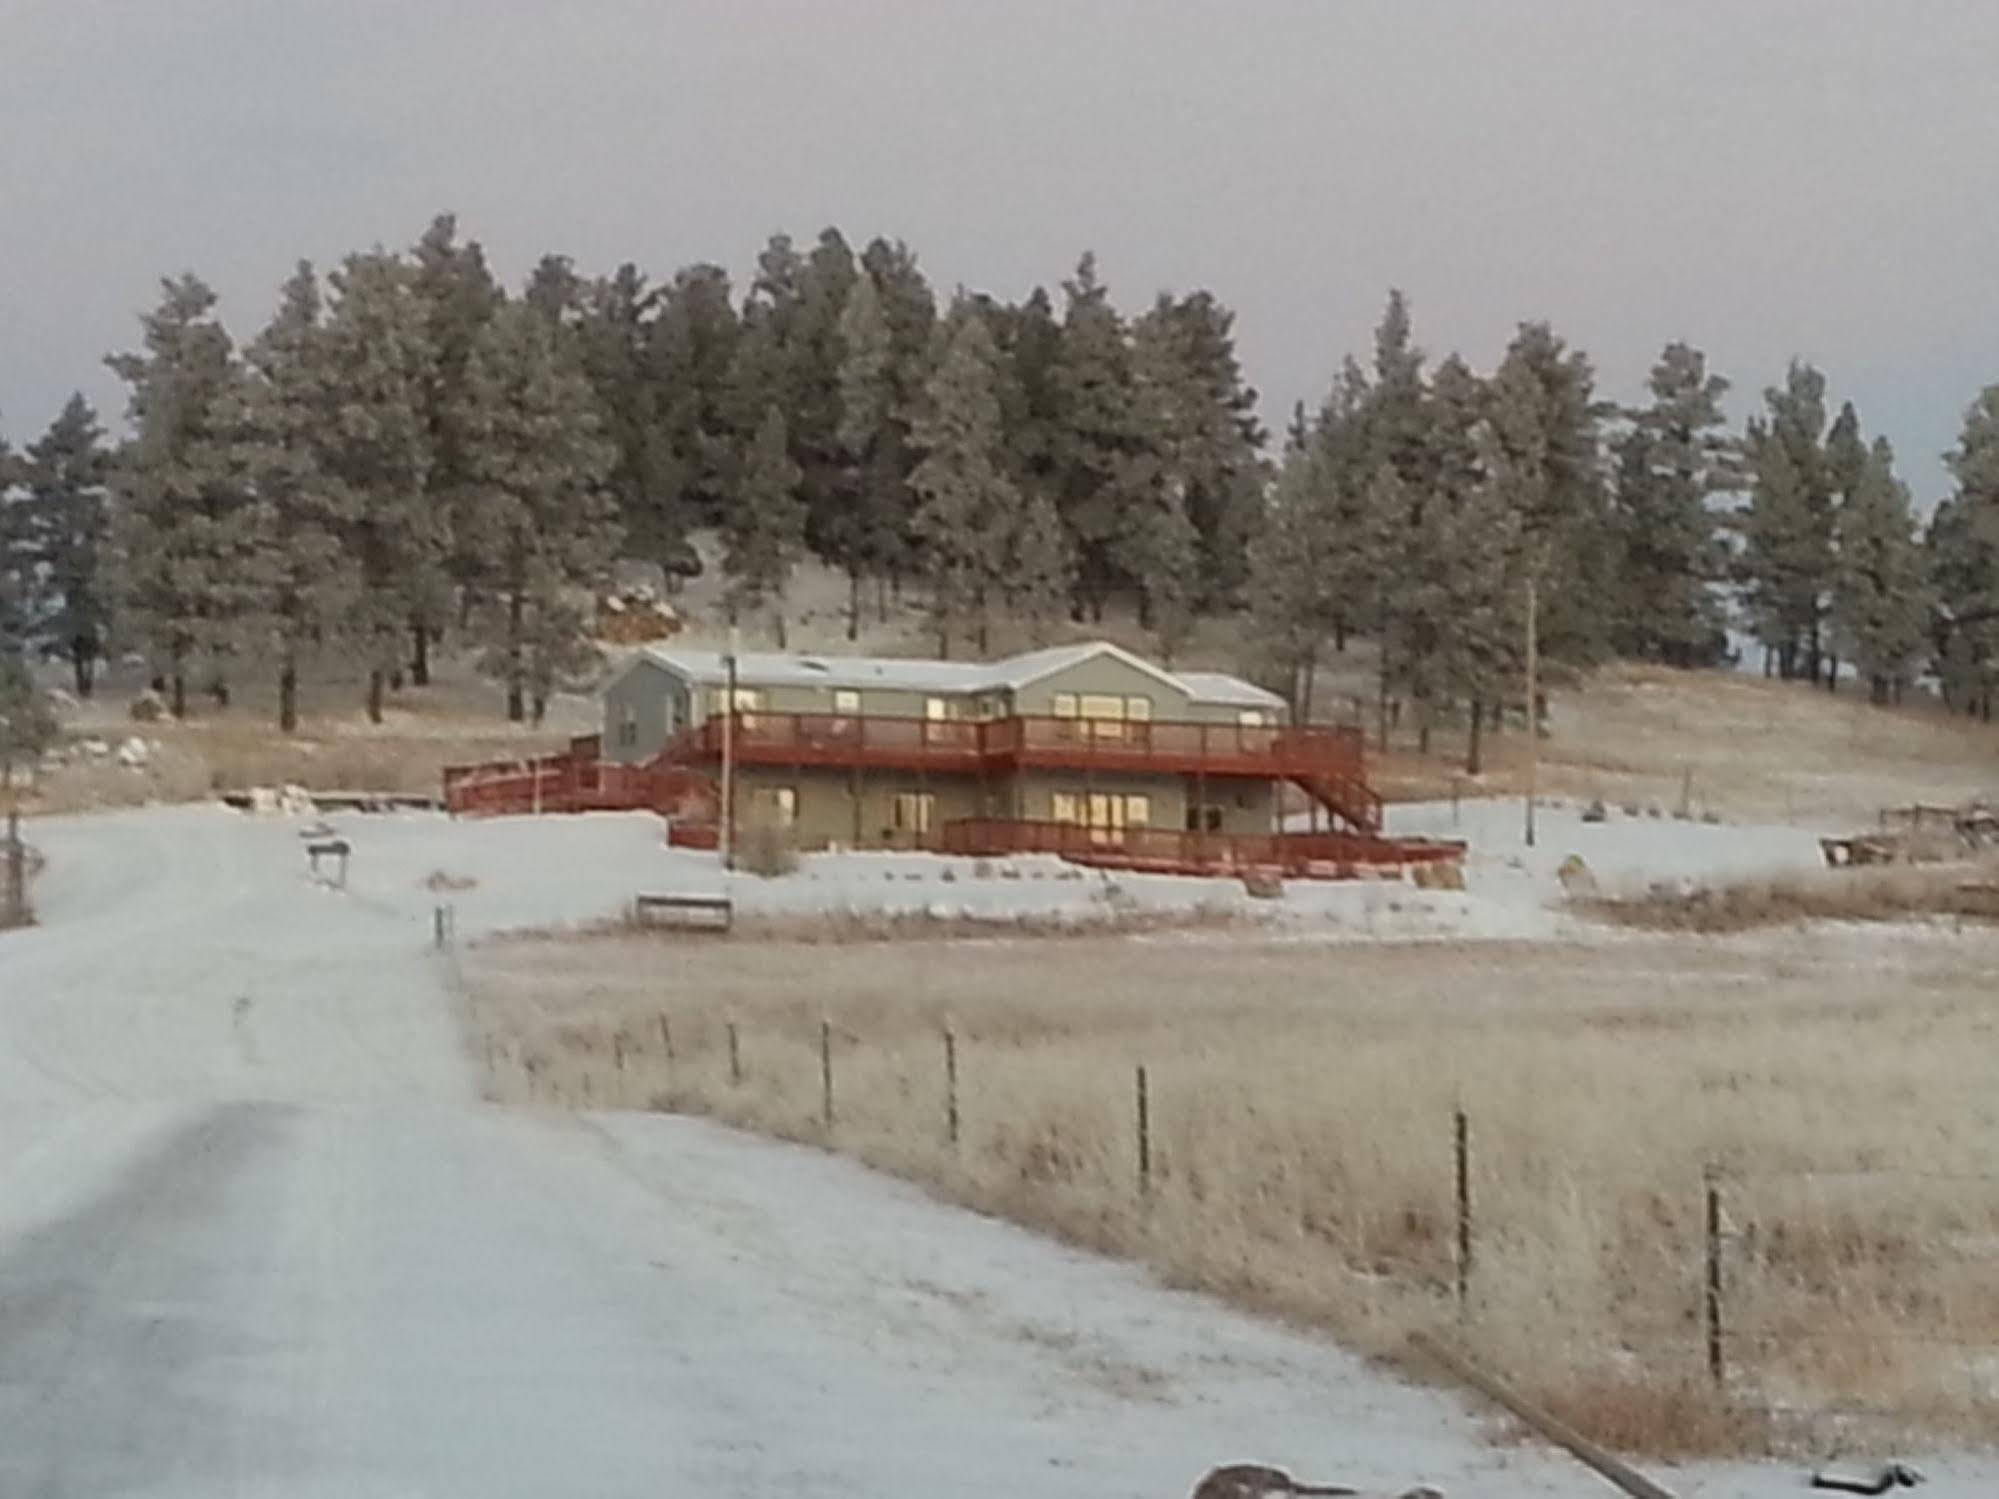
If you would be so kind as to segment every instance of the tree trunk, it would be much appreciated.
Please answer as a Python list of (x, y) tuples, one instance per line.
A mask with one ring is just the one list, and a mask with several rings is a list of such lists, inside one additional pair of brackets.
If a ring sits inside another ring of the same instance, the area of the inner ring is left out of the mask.
[(373, 667), (369, 674), (366, 711), (370, 722), (379, 726), (383, 721), (383, 707), (385, 683), (385, 672), (379, 667)]
[(1425, 700), (1418, 703), (1418, 746), (1419, 754), (1427, 758), (1431, 752), (1432, 734), (1431, 715), (1428, 702)]
[(1836, 694), (1839, 668), (1839, 659), (1836, 652), (1828, 654), (1825, 684), (1828, 691)]
[(412, 624), (412, 652), (409, 668), (409, 677), (413, 686), (420, 688), (430, 686), (429, 648), (430, 642), (430, 630), (422, 620), (414, 620)]
[(862, 605), (862, 578), (858, 566), (849, 568), (849, 592), (846, 637), (850, 643), (858, 639), (858, 628)]
[(876, 596), (877, 623), (885, 626), (888, 620), (889, 578), (880, 575), (877, 579)]
[(171, 698), (171, 714), (177, 720), (184, 720), (186, 716), (186, 690), (184, 673), (177, 665), (170, 678)]
[(218, 674), (210, 683), (207, 690), (218, 709), (226, 709), (230, 703), (230, 688), (225, 678)]
[(89, 700), (94, 694), (94, 651), (88, 641), (80, 639), (73, 643), (72, 652), (73, 677), (78, 698)]
[(1872, 679), (1871, 701), (1876, 705), (1886, 705), (1890, 699), (1890, 688), (1888, 678), (1884, 675), (1877, 674)]
[(1348, 630), (1346, 618), (1343, 612), (1335, 615), (1332, 622), (1335, 647), (1336, 654), (1344, 654), (1346, 650)]
[(781, 603), (773, 611), (774, 633), (776, 645), (779, 651), (788, 650), (788, 639), (785, 612)]
[(514, 540), (509, 559), (507, 640), (506, 644), (507, 678), (506, 712), (509, 723), (521, 723), (525, 717), (524, 688), (524, 634), (525, 550), (524, 541), (517, 536)]
[(542, 725), (545, 719), (547, 708), (547, 699), (545, 695), (538, 691), (532, 695), (530, 709), (532, 725), (538, 728)]
[(1467, 775), (1476, 776), (1482, 775), (1482, 733), (1485, 714), (1485, 704), (1475, 697), (1471, 704), (1467, 757), (1465, 767)]
[(1300, 726), (1308, 724), (1312, 721), (1313, 703), (1316, 684), (1316, 662), (1317, 652), (1315, 648), (1307, 652), (1302, 664), (1302, 679), (1300, 696), (1297, 711), (1297, 721)]
[(279, 726), (282, 732), (289, 734), (295, 732), (297, 727), (297, 673), (295, 659), (288, 655), (282, 665), (279, 677)]
[(1389, 678), (1387, 653), (1384, 649), (1380, 655), (1378, 675), (1377, 720), (1377, 747), (1379, 752), (1386, 753), (1389, 741)]
[(390, 672), (388, 685), (391, 693), (399, 693), (403, 690), (405, 678), (403, 669), (399, 667)]

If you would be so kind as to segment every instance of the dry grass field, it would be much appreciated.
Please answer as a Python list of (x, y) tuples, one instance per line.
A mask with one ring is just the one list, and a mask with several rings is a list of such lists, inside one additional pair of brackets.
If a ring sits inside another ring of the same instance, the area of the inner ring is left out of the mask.
[[(907, 931), (725, 939), (615, 931), (496, 940), (464, 955), (470, 1019), (497, 1099), (522, 1106), (683, 1110), (843, 1151), (963, 1203), (1147, 1264), (1168, 1283), (1210, 1291), (1392, 1357), (1413, 1328), (1450, 1325), (1530, 1393), (1595, 1436), (1627, 1449), (1666, 1454), (1755, 1450), (1856, 1434), (1988, 1436), (1999, 1370), (1999, 934), (1965, 931), (1770, 934), (1727, 942), (1636, 936), (1595, 946), (1336, 945), (1209, 929), (1118, 937), (921, 938)], [(1711, 1383), (1704, 1354), (1705, 1172), (1721, 1172), (1725, 1387)], [(1461, 1107), (1470, 1127), (1472, 1248), (1468, 1307), (1457, 1308), (1453, 1118)], [(1148, 1068), (1151, 1188), (1140, 1193), (1134, 1068)], [(959, 1139), (950, 1141), (943, 1036), (956, 1037)], [(822, 1118), (821, 1020), (831, 1044), (833, 1123)]]

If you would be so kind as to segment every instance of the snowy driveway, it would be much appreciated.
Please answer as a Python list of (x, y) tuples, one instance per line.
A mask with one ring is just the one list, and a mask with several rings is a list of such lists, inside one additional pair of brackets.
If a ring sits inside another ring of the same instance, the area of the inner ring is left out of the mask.
[[(472, 926), (532, 919), (528, 893), (573, 870), (568, 898), (604, 908), (656, 835), (625, 820), (553, 819), (507, 844), (510, 871), (492, 865), (494, 831), (430, 818), (347, 821), (356, 844), (353, 889), (337, 895), (307, 882), (295, 825), (188, 807), (43, 823), (42, 927), (0, 939), (0, 1495), (342, 1496), (970, 1496), (1178, 1499), (1208, 1464), (1247, 1457), (1363, 1484), (1437, 1483), (1468, 1499), (1598, 1493), (1597, 1481), (1540, 1453), (1487, 1446), (1455, 1403), (1377, 1376), (1352, 1359), (921, 1196), (840, 1161), (660, 1116), (545, 1118), (482, 1105), (460, 1046), (443, 962), (430, 952), (430, 869), (479, 870), (482, 892), (460, 897)], [(1682, 1489), (1720, 1495), (1765, 1489), (1748, 1474), (1713, 1474)]]

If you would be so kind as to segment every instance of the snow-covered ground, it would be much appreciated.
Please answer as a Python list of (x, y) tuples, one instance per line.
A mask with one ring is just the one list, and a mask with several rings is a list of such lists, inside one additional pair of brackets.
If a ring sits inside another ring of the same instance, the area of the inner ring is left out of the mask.
[[(1137, 1271), (1061, 1249), (816, 1152), (754, 1141), (693, 1121), (648, 1116), (542, 1117), (482, 1105), (458, 1038), (446, 963), (429, 950), (433, 906), (454, 904), (461, 934), (611, 915), (637, 889), (714, 886), (713, 856), (663, 851), (652, 819), (620, 816), (458, 824), (439, 817), (334, 818), (355, 844), (350, 889), (336, 894), (307, 880), (298, 823), (193, 806), (43, 822), (32, 833), (49, 854), (38, 929), (0, 937), (0, 1494), (209, 1496), (896, 1495), (1181, 1496), (1211, 1463), (1252, 1458), (1363, 1485), (1432, 1482), (1468, 1499), (1598, 1494), (1601, 1483), (1563, 1458), (1484, 1441), (1479, 1420), (1446, 1394), (1399, 1384), (1336, 1349), (1147, 1283)], [(938, 879), (935, 861), (853, 856), (782, 882), (734, 881), (746, 906), (876, 902), (1089, 909), (1102, 881), (1057, 879), (1036, 860), (1015, 880)], [(1791, 1469), (1714, 1468), (1672, 1477), (1682, 1494), (1763, 1499), (1796, 1486)], [(1301, 923), (1406, 889), (1313, 886), (1288, 893)], [(1930, 1464), (1937, 1499), (1992, 1493), (1999, 1466)], [(1199, 883), (1119, 880), (1140, 901), (1203, 899)], [(474, 888), (436, 895), (422, 882), (435, 871), (477, 880)]]

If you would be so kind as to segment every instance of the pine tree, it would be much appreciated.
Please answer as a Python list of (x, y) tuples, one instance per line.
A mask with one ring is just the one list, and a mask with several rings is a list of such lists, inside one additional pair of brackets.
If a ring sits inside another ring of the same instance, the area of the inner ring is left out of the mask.
[(571, 595), (602, 583), (618, 541), (615, 504), (605, 484), (617, 454), (603, 435), (595, 399), (568, 331), (525, 302), (503, 304), (488, 321), (470, 354), (462, 428), (468, 436), (468, 509), (486, 543), (482, 572), (499, 618), (498, 639), (485, 664), (505, 685), (509, 721), (529, 716), (539, 725), (553, 687), (587, 658), (587, 622)]
[(226, 664), (266, 601), (263, 510), (249, 484), (242, 373), (228, 335), (212, 315), (216, 296), (192, 274), (163, 281), (159, 308), (142, 318), (143, 351), (111, 356), (106, 362), (131, 387), (127, 416), (134, 434), (116, 474), (123, 597), (133, 631), (170, 683), (172, 713), (185, 717), (187, 674), (206, 662), (218, 700), (226, 700)]
[(20, 473), (26, 488), (24, 515), (27, 549), (43, 582), (43, 605), (33, 623), (33, 634), (46, 650), (68, 662), (78, 696), (92, 696), (96, 666), (105, 653), (111, 620), (111, 517), (107, 487), (111, 464), (94, 410), (79, 392), (71, 397), (43, 437), (28, 448)]
[(1053, 459), (1059, 477), (1055, 497), (1077, 558), (1077, 613), (1099, 621), (1111, 594), (1135, 581), (1121, 565), (1117, 547), (1134, 502), (1146, 503), (1147, 490), (1134, 471), (1135, 460), (1144, 457), (1143, 419), (1135, 403), (1131, 351), (1125, 327), (1097, 276), (1094, 255), (1084, 254), (1073, 278), (1064, 283), (1067, 304), (1052, 382), (1057, 419)]
[(1249, 621), (1258, 659), (1274, 680), (1280, 682), (1294, 721), (1302, 723), (1311, 718), (1316, 671), (1334, 610), (1330, 582), (1334, 572), (1327, 559), (1329, 505), (1323, 462), (1308, 438), (1288, 452), (1249, 548)]
[(806, 509), (800, 493), (801, 473), (791, 457), (785, 416), (775, 404), (768, 406), (743, 461), (736, 499), (725, 529), (727, 548), (722, 565), (729, 580), (724, 599), (730, 622), (768, 606), (772, 611), (773, 630), (779, 650), (787, 647), (784, 595), (792, 571), (803, 553)]
[(1958, 446), (1946, 457), (1957, 483), (1956, 493), (1939, 505), (1924, 540), (1927, 571), (1937, 604), (1934, 663), (1948, 704), (1990, 719), (1999, 681), (1999, 384), (1986, 387), (1966, 412)]
[(38, 607), (38, 579), (31, 541), (28, 507), (24, 497), (15, 492), (20, 465), (6, 441), (0, 438), (0, 661), (16, 661), (25, 655), (32, 623)]
[(450, 614), (454, 588), (460, 593), (461, 609), (469, 606), (476, 592), (478, 540), (459, 521), (466, 488), (465, 437), (454, 425), (465, 400), (466, 368), (473, 342), (503, 297), (477, 241), (458, 243), (455, 216), (438, 214), (414, 248), (414, 288), (425, 313), (425, 331), (432, 356), (421, 394), (431, 456), (425, 479), (429, 523), (442, 548), (425, 554), (420, 571), (411, 581), (410, 680), (418, 688), (429, 684), (429, 648), (442, 634)]
[(403, 666), (410, 621), (429, 617), (453, 551), (454, 519), (468, 579), (481, 562), (475, 548), (487, 538), (477, 513), (449, 514), (440, 507), (432, 476), (439, 459), (434, 432), (450, 432), (456, 483), (469, 490), (479, 463), (479, 436), (458, 414), (440, 415), (432, 405), (440, 358), (432, 337), (436, 308), (419, 290), (418, 271), (395, 256), (379, 251), (349, 256), (328, 278), (333, 297), (316, 345), (324, 366), (329, 414), (319, 454), (324, 476), (340, 488), (347, 552), (358, 572), (349, 639), (368, 673), (366, 707), (371, 722), (382, 722), (385, 689)]
[(321, 326), (322, 304), (317, 277), (310, 263), (302, 261), (284, 286), (277, 315), (245, 353), (256, 377), (249, 390), (249, 428), (253, 445), (252, 478), (267, 512), (266, 558), (273, 575), (268, 624), (277, 662), (279, 727), (288, 734), (297, 728), (301, 667), (345, 644), (359, 592), (359, 579), (347, 544), (355, 517), (348, 492), (327, 469), (324, 447), (334, 410)]
[(1740, 568), (1750, 603), (1751, 624), (1786, 680), (1799, 674), (1817, 682), (1823, 661), (1825, 612), (1836, 570), (1835, 503), (1825, 445), (1825, 377), (1810, 365), (1793, 360), (1783, 387), (1765, 389), (1767, 417), (1750, 421), (1745, 439), (1750, 485), (1750, 502), (1739, 522), (1744, 540)]
[(1892, 449), (1885, 438), (1878, 438), (1866, 454), (1841, 509), (1841, 549), (1832, 606), (1833, 638), (1870, 686), (1872, 700), (1879, 705), (1898, 697), (1928, 641), (1932, 604), (1922, 551), (1916, 536), (1908, 490), (1894, 475)]
[(661, 381), (653, 359), (655, 340), (654, 320), (662, 299), (634, 264), (626, 263), (613, 275), (587, 287), (579, 330), (582, 364), (595, 393), (606, 436), (617, 454), (607, 481), (626, 541), (636, 554), (657, 561), (664, 571), (686, 557), (690, 516), (683, 499), (684, 475), (669, 412), (673, 394)]
[(1491, 381), (1490, 419), (1497, 458), (1495, 474), (1518, 518), (1525, 564), (1538, 589), (1540, 646), (1544, 660), (1558, 671), (1596, 664), (1609, 652), (1612, 632), (1613, 557), (1600, 429), (1605, 410), (1595, 399), (1593, 369), (1586, 355), (1568, 347), (1545, 323), (1523, 323)]
[(845, 461), (838, 492), (839, 504), (821, 520), (821, 552), (848, 572), (849, 590), (846, 633), (850, 641), (858, 637), (864, 574), (886, 567), (895, 549), (893, 533), (901, 516), (893, 494), (904, 481), (901, 450), (894, 424), (896, 397), (892, 382), (893, 347), (880, 296), (872, 275), (861, 275), (854, 283), (839, 325), (843, 356), (839, 374), (839, 419), (836, 436)]
[(1260, 512), (1266, 478), (1259, 452), (1266, 436), (1255, 415), (1256, 392), (1244, 383), (1233, 343), (1233, 315), (1204, 290), (1179, 299), (1164, 294), (1133, 326), (1134, 361), (1150, 352), (1151, 378), (1157, 382), (1173, 466), (1183, 487), (1184, 510), (1198, 538), (1198, 602), (1213, 606), (1235, 599), (1245, 578), (1248, 538)]
[(1192, 492), (1211, 479), (1188, 392), (1178, 329), (1168, 315), (1141, 321), (1132, 338), (1130, 403), (1133, 443), (1112, 474), (1107, 490), (1110, 508), (1120, 519), (1106, 551), (1115, 569), (1139, 589), (1139, 626), (1156, 631), (1162, 652), (1169, 660), (1189, 629), (1202, 587), (1203, 537), (1191, 513)]
[(1631, 425), (1614, 446), (1617, 465), (1612, 501), (1617, 563), (1614, 644), (1622, 654), (1684, 667), (1712, 664), (1727, 647), (1717, 589), (1725, 574), (1725, 555), (1712, 498), (1739, 485), (1734, 445), (1725, 432), (1721, 402), (1729, 383), (1708, 372), (1703, 353), (1682, 342), (1667, 345), (1649, 377), (1650, 404), (1627, 413)]
[(1063, 538), (1051, 541), (1048, 531), (1052, 502), (1029, 498), (1006, 470), (999, 396), (1000, 354), (984, 319), (966, 308), (955, 313), (945, 354), (930, 382), (913, 438), (922, 457), (911, 479), (919, 504), (914, 522), (920, 539), (940, 653), (948, 655), (953, 632), (968, 628), (979, 651), (989, 650), (991, 613), (996, 603), (1034, 615), (1070, 581), (1070, 556)]
[(730, 380), (741, 332), (726, 271), (711, 264), (683, 267), (663, 291), (658, 315), (651, 325), (648, 354), (651, 379), (661, 394), (663, 438), (668, 453), (660, 468), (660, 485), (633, 539), (664, 568), (669, 590), (700, 571), (700, 559), (685, 538), (694, 527), (721, 525), (728, 504), (734, 468), (735, 436), (731, 423)]

